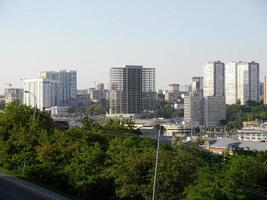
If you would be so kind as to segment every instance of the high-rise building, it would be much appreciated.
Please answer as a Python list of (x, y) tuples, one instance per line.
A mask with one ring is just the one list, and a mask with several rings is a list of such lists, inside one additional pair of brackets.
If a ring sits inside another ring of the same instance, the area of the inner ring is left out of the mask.
[(25, 94), (24, 92), (24, 104), (34, 107), (37, 106), (37, 108), (42, 109), (51, 107), (57, 105), (58, 99), (57, 100), (58, 95), (59, 83), (56, 81), (48, 79), (24, 79), (23, 81)]
[(225, 82), (224, 74), (225, 72), (224, 63), (220, 61), (216, 61), (214, 62), (210, 62), (204, 65), (203, 72), (203, 95), (206, 96), (224, 96), (224, 80)]
[(205, 96), (204, 99), (204, 124), (206, 128), (211, 128), (218, 127), (222, 125), (221, 122), (226, 119), (226, 110), (225, 97), (223, 96)]
[(176, 103), (181, 95), (179, 87), (179, 84), (170, 84), (168, 88), (169, 89), (165, 91), (165, 101), (173, 103)]
[(22, 103), (23, 102), (24, 90), (20, 88), (6, 88), (5, 91), (5, 103), (10, 103), (16, 101), (18, 101)]
[(255, 62), (243, 62), (239, 61), (241, 62), (231, 62), (226, 64), (225, 67), (225, 89), (226, 103), (229, 104), (234, 104), (240, 102), (238, 103), (244, 104), (248, 101), (253, 101), (258, 102), (259, 100), (260, 93), (259, 70), (259, 64)]
[(203, 77), (193, 77), (192, 80), (192, 91), (194, 92), (197, 91), (201, 91), (199, 92), (203, 91)]
[(145, 110), (152, 110), (154, 105), (155, 97), (156, 99), (155, 84), (155, 68), (144, 68), (141, 66), (134, 66), (126, 65), (125, 67), (115, 68), (111, 68), (110, 71), (110, 114), (141, 114)]
[(221, 61), (218, 61), (214, 62), (210, 62), (203, 67), (203, 84), (204, 106), (204, 124), (206, 128), (220, 126), (222, 121), (226, 119), (226, 114), (225, 91), (225, 70), (224, 63), (220, 62)]
[(191, 126), (191, 125), (196, 126), (203, 126), (204, 124), (204, 98), (203, 96), (196, 93), (190, 93), (190, 94), (185, 96), (184, 101), (184, 121)]
[(59, 72), (51, 71), (44, 71), (40, 72), (40, 78), (43, 79), (48, 79), (56, 81), (60, 82), (59, 83), (59, 94), (58, 98), (59, 100), (59, 104), (62, 105), (67, 104), (68, 100), (74, 98), (76, 98), (77, 94), (77, 72), (72, 70), (71, 71), (61, 70)]
[(267, 76), (265, 76), (264, 81), (264, 104), (267, 104)]

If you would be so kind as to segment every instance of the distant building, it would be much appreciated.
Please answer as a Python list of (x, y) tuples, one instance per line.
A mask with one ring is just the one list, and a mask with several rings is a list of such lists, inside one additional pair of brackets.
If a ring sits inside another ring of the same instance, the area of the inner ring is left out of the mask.
[(176, 103), (181, 95), (179, 87), (179, 84), (170, 84), (168, 88), (169, 89), (165, 91), (165, 101), (173, 103)]
[(244, 62), (238, 61), (240, 62), (231, 62), (226, 64), (225, 67), (225, 89), (226, 103), (229, 104), (235, 104), (239, 102), (243, 105), (244, 104), (248, 101), (252, 101), (257, 102), (259, 101), (260, 93), (259, 69), (259, 64), (253, 61), (251, 62)]
[(110, 68), (110, 91), (109, 108), (110, 114), (141, 114), (145, 110), (153, 110), (154, 105), (156, 97), (155, 82), (155, 68), (144, 68), (141, 66), (134, 66), (126, 65), (128, 66), (117, 68)]
[(49, 108), (50, 114), (53, 116), (66, 116), (70, 114), (68, 112), (69, 106), (51, 106), (53, 107)]
[(239, 149), (254, 151), (261, 151), (265, 152), (267, 151), (267, 147), (266, 143), (255, 142), (251, 141), (243, 141), (230, 139), (226, 138), (228, 139), (219, 139), (208, 141), (205, 142), (204, 147), (204, 148), (213, 153), (218, 154), (224, 155), (225, 154), (230, 154), (230, 155), (234, 154), (234, 150)]
[(53, 71), (44, 71), (40, 72), (40, 78), (45, 80), (47, 79), (57, 81), (59, 84), (59, 93), (58, 95), (59, 105), (63, 105), (67, 104), (67, 101), (72, 98), (76, 98), (77, 92), (77, 72), (72, 70), (71, 71), (61, 70), (57, 72)]
[(192, 80), (192, 92), (199, 91), (203, 91), (203, 77), (193, 77)]
[(221, 126), (221, 122), (226, 119), (226, 114), (225, 91), (225, 68), (224, 63), (220, 62), (221, 61), (218, 61), (214, 62), (208, 62), (210, 63), (204, 65), (203, 70), (203, 84), (204, 106), (204, 126), (207, 128), (214, 128), (220, 126)]
[(108, 100), (109, 94), (109, 90), (106, 90), (104, 84), (105, 83), (98, 83), (96, 86), (96, 88), (91, 88), (89, 89), (89, 93), (90, 99), (94, 102), (99, 102), (103, 100)]
[(181, 93), (188, 93), (192, 91), (192, 86), (190, 85), (181, 85), (180, 88)]
[(225, 97), (223, 96), (205, 96), (204, 99), (204, 124), (206, 128), (213, 128), (221, 126), (221, 122), (226, 119), (226, 110)]
[(223, 63), (220, 61), (216, 61), (214, 62), (210, 62), (204, 65), (203, 72), (203, 95), (206, 96), (224, 96), (224, 92), (225, 70), (224, 63)]
[[(23, 81), (25, 94), (24, 92), (24, 104), (34, 107), (35, 107), (36, 104), (38, 108), (42, 110), (45, 108), (48, 108), (54, 106), (58, 104), (58, 92), (59, 84), (57, 81), (40, 79), (24, 79)], [(31, 93), (26, 93), (26, 92), (30, 92)]]
[(184, 122), (185, 120), (186, 124), (196, 126), (203, 126), (204, 124), (204, 97), (201, 95), (195, 95), (191, 93), (184, 98)]
[(10, 103), (16, 101), (18, 101), (22, 103), (23, 102), (24, 90), (20, 88), (6, 88), (5, 91), (5, 103)]
[(265, 76), (264, 81), (264, 104), (267, 104), (267, 76)]

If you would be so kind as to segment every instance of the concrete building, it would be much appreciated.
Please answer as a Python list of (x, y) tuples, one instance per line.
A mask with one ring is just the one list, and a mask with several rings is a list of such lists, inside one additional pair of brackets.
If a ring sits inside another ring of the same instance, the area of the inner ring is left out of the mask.
[(145, 110), (153, 110), (154, 104), (156, 98), (155, 81), (155, 68), (144, 68), (141, 66), (134, 66), (126, 65), (128, 66), (117, 68), (110, 68), (110, 99), (109, 114), (141, 114)]
[(181, 85), (180, 87), (180, 91), (183, 93), (188, 93), (192, 91), (192, 86), (190, 85)]
[(221, 126), (221, 122), (226, 119), (226, 115), (225, 92), (225, 70), (224, 63), (220, 62), (221, 61), (218, 61), (214, 62), (210, 62), (203, 67), (203, 84), (204, 106), (204, 126), (207, 128), (214, 128), (220, 126)]
[(203, 95), (206, 96), (224, 96), (224, 84), (225, 78), (224, 76), (225, 72), (224, 63), (223, 63), (220, 61), (216, 61), (214, 62), (210, 62), (204, 65), (203, 72)]
[(223, 96), (207, 96), (205, 97), (204, 98), (204, 124), (206, 128), (213, 128), (221, 126), (221, 122), (226, 119), (226, 110), (225, 97)]
[(23, 102), (24, 90), (20, 88), (6, 88), (5, 91), (5, 103), (10, 103), (16, 101), (18, 101), (22, 103)]
[(184, 97), (184, 120), (186, 124), (196, 126), (203, 126), (204, 124), (204, 98), (202, 95), (198, 95), (190, 94)]
[(57, 96), (58, 98), (59, 84), (57, 81), (40, 79), (25, 79), (23, 80), (24, 90), (25, 92), (27, 91), (31, 93), (25, 93), (24, 94), (24, 104), (34, 107), (35, 107), (35, 104), (39, 109), (43, 110), (44, 108), (48, 108), (57, 105), (58, 101)]
[(108, 100), (109, 95), (109, 91), (105, 89), (104, 83), (98, 83), (96, 86), (96, 88), (90, 88), (89, 90), (89, 94), (90, 98), (92, 101), (93, 102), (99, 102), (103, 100)]
[(267, 104), (267, 76), (265, 76), (264, 81), (264, 104)]
[(241, 103), (242, 105), (246, 103), (248, 101), (252, 101), (259, 102), (260, 92), (259, 69), (259, 64), (253, 61), (249, 63), (250, 62), (244, 62), (238, 61), (240, 62), (231, 62), (226, 64), (225, 67), (225, 89), (226, 103), (229, 104)]
[(48, 79), (53, 80), (59, 82), (59, 92), (58, 97), (59, 103), (60, 105), (64, 105), (67, 104), (67, 101), (72, 98), (76, 98), (77, 94), (77, 72), (72, 70), (71, 71), (61, 70), (57, 72), (53, 71), (44, 71), (40, 72), (40, 78), (45, 80)]
[(199, 91), (203, 91), (203, 77), (193, 77), (192, 80), (192, 92)]
[(173, 103), (176, 103), (181, 95), (179, 87), (179, 84), (170, 84), (168, 88), (169, 89), (165, 91), (165, 101)]

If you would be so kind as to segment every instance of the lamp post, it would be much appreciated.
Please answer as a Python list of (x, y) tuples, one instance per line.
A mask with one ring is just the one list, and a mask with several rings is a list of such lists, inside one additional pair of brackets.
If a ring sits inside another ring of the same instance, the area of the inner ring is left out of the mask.
[(161, 127), (160, 123), (159, 126), (159, 127), (157, 139), (157, 145), (156, 160), (155, 167), (154, 178), (153, 187), (153, 191), (152, 200), (155, 200), (156, 188), (157, 177), (158, 163), (159, 157), (160, 143)]
[(27, 90), (25, 91), (24, 92), (24, 93), (32, 95), (34, 98), (34, 111), (33, 118), (35, 119), (37, 107), (37, 98), (35, 94)]
[[(24, 90), (24, 93), (32, 95), (34, 98), (34, 107), (33, 120), (35, 121), (37, 106), (37, 98), (35, 94), (30, 92), (26, 90), (25, 92)], [(24, 161), (22, 173), (22, 176), (24, 176), (24, 174), (26, 166), (27, 162), (26, 164), (26, 158)], [(28, 150), (28, 145), (27, 147), (27, 152)]]

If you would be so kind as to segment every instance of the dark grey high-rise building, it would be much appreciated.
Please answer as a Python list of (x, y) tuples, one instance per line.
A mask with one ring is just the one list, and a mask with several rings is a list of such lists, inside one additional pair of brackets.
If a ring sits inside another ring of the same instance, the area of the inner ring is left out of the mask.
[(144, 68), (141, 66), (136, 66), (126, 65), (128, 66), (117, 68), (111, 68), (110, 71), (110, 114), (141, 114), (145, 110), (153, 110), (155, 100), (156, 96), (155, 83), (155, 68)]

